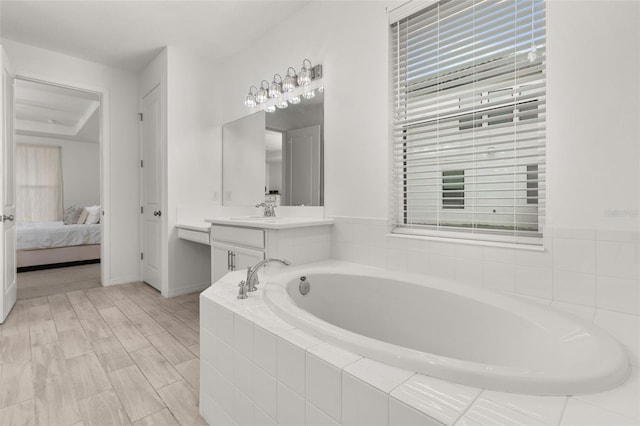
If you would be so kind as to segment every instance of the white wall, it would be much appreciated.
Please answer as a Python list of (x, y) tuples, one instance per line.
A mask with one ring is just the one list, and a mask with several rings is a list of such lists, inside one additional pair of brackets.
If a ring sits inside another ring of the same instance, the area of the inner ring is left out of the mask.
[(61, 161), (63, 180), (63, 207), (100, 205), (100, 179), (99, 144), (95, 143), (21, 135), (16, 135), (16, 143), (39, 145), (57, 146), (61, 147)]
[[(638, 3), (619, 1), (574, 2), (568, 1), (549, 1), (547, 5), (548, 73), (548, 208), (547, 225), (551, 227), (627, 230), (640, 230), (638, 211), (640, 190), (639, 143), (639, 46)], [(249, 86), (278, 72), (283, 73), (289, 65), (299, 69), (303, 57), (323, 64), (325, 93), (325, 204), (328, 215), (386, 218), (388, 210), (387, 184), (388, 154), (389, 89), (388, 72), (388, 23), (383, 2), (364, 2), (317, 2), (311, 4), (290, 20), (267, 34), (250, 49), (223, 64), (225, 88), (223, 119), (229, 121), (248, 113), (242, 102)], [(274, 50), (273, 46), (287, 46)]]
[(17, 74), (68, 85), (99, 89), (107, 91), (108, 101), (106, 113), (110, 119), (107, 131), (109, 135), (109, 149), (107, 161), (111, 166), (111, 170), (103, 171), (109, 179), (110, 194), (102, 194), (107, 200), (105, 215), (110, 242), (109, 257), (110, 267), (106, 274), (105, 285), (133, 281), (139, 278), (138, 216), (139, 212), (138, 179), (138, 79), (134, 73), (4, 39), (1, 42)]

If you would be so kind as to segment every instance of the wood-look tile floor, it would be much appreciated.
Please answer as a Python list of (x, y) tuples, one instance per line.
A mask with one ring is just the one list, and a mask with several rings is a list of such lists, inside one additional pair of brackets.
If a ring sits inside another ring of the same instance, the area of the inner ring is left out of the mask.
[(168, 299), (161, 297), (157, 291), (142, 282), (108, 287), (91, 288), (18, 301), (4, 324), (0, 325), (0, 425), (85, 425), (182, 425), (189, 426), (206, 424), (198, 414), (199, 388), (199, 301), (197, 293)]
[(88, 264), (83, 265), (59, 268), (20, 272), (17, 275), (17, 299), (26, 299), (50, 295), (77, 290), (85, 290), (91, 288), (101, 287), (101, 264)]

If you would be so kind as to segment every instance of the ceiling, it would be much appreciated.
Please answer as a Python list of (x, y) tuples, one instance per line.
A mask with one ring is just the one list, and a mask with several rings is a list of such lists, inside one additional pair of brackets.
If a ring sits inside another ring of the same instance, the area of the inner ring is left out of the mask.
[(157, 0), (135, 1), (104, 0), (82, 1), (61, 1), (1, 0), (0, 5), (0, 37), (96, 62), (133, 71), (139, 71), (154, 58), (163, 47), (167, 45), (189, 50), (211, 60), (220, 60), (241, 51), (280, 22), (294, 14), (307, 5), (310, 1), (255, 0), (251, 1), (233, 0), (202, 0), (198, 1), (182, 0), (165, 1)]
[(73, 89), (35, 82), (17, 79), (15, 87), (15, 124), (16, 134), (99, 143), (99, 111), (100, 101), (98, 95)]

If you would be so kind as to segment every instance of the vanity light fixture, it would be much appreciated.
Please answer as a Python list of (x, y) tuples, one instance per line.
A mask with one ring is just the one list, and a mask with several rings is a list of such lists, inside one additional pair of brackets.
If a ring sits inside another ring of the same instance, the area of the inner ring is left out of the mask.
[(266, 80), (262, 80), (260, 88), (258, 89), (256, 94), (255, 99), (258, 104), (261, 104), (267, 101), (268, 97), (269, 84)]
[(286, 74), (284, 78), (279, 74), (274, 74), (272, 82), (266, 80), (262, 80), (259, 86), (251, 86), (244, 102), (247, 107), (269, 112), (273, 112), (279, 109), (287, 108), (289, 104), (293, 105), (301, 103), (302, 98), (309, 99), (315, 98), (316, 90), (320, 93), (324, 92), (320, 81), (315, 81), (322, 78), (322, 65), (315, 65), (314, 67), (309, 59), (304, 59), (301, 70), (296, 74), (296, 69), (292, 67), (288, 67)]
[[(302, 67), (298, 75), (298, 79), (297, 81), (299, 86), (305, 86), (311, 83), (312, 77), (312, 65), (309, 59), (305, 59), (303, 62)], [(308, 68), (306, 65), (308, 62)]]
[(297, 75), (295, 70), (292, 66), (287, 69), (287, 73), (283, 81), (282, 88), (283, 92), (290, 92), (294, 90), (296, 90), (295, 89), (297, 85)]
[(251, 86), (245, 100), (245, 105), (248, 107), (254, 107), (257, 105), (256, 98), (255, 99), (257, 89), (255, 86)]
[(282, 86), (281, 86), (283, 81), (281, 76), (279, 74), (275, 74), (272, 82), (270, 86), (269, 87), (268, 94), (269, 98), (273, 98), (280, 97), (282, 93)]

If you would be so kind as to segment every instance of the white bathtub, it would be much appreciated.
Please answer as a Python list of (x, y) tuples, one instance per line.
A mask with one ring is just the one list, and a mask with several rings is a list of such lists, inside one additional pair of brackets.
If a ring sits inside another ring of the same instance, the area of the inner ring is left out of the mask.
[[(620, 344), (603, 331), (576, 318), (535, 303), (446, 280), (351, 265), (320, 265), (288, 269), (268, 279), (264, 289), (265, 301), (276, 314), (297, 327), (323, 340), (333, 343), (358, 354), (405, 369), (466, 385), (503, 391), (544, 395), (572, 395), (606, 390), (623, 382), (630, 374), (629, 360)], [(301, 276), (306, 276), (311, 291), (303, 297), (298, 288)]]

